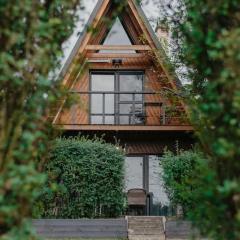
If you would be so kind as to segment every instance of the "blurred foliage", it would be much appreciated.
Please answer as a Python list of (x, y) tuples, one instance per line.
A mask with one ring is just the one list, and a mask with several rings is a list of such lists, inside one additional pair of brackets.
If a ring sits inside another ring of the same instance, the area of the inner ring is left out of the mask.
[[(196, 200), (199, 204), (192, 212), (191, 216), (193, 221), (204, 234), (211, 238), (219, 240), (224, 239), (240, 239), (240, 233), (240, 147), (240, 71), (240, 9), (239, 0), (223, 0), (219, 1), (207, 0), (183, 0), (179, 1), (169, 2), (165, 7), (165, 17), (168, 22), (171, 29), (175, 46), (175, 57), (176, 64), (181, 64), (187, 68), (185, 77), (191, 81), (191, 85), (189, 97), (189, 109), (191, 113), (191, 120), (201, 144), (201, 148), (207, 159), (209, 159), (208, 166), (209, 169), (215, 177), (215, 181), (210, 184), (206, 184), (201, 193), (196, 195)], [(208, 182), (208, 175), (202, 173), (202, 183)]]
[(167, 151), (164, 154), (160, 159), (160, 164), (163, 170), (163, 179), (165, 188), (170, 201), (176, 208), (179, 204), (183, 210), (183, 215), (186, 216), (189, 211), (196, 205), (194, 201), (194, 196), (200, 188), (201, 182), (197, 181), (200, 179), (198, 176), (203, 174), (206, 169), (203, 168), (207, 165), (205, 160), (201, 154), (195, 150), (183, 151), (179, 150), (176, 155), (173, 152)]
[(49, 127), (46, 121), (49, 107), (61, 93), (55, 72), (59, 64), (62, 53), (61, 44), (69, 37), (72, 32), (76, 18), (76, 13), (80, 0), (46, 0), (40, 1), (24, 0), (20, 1), (6, 0), (0, 2), (0, 53), (0, 140), (1, 144), (0, 149), (0, 239), (9, 240), (17, 239), (19, 240), (34, 239), (29, 223), (26, 218), (31, 217), (32, 206), (36, 197), (38, 197), (39, 188), (44, 182), (46, 177), (37, 170), (37, 164), (41, 166), (39, 160), (44, 161), (47, 151), (48, 143)]
[(78, 137), (76, 138), (63, 138), (57, 139), (50, 154), (50, 161), (46, 164), (45, 169), (49, 176), (47, 185), (43, 188), (42, 193), (35, 207), (35, 211), (36, 217), (51, 218), (100, 218), (118, 217), (122, 215), (125, 209), (124, 184), (124, 155), (122, 151), (117, 149), (117, 146), (105, 143), (102, 139), (96, 139), (90, 140), (84, 137)]

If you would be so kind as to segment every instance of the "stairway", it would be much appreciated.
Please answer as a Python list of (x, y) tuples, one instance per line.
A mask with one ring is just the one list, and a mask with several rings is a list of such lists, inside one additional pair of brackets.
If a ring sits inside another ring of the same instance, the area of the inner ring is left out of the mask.
[(163, 217), (141, 216), (129, 216), (127, 217), (128, 225), (128, 239), (131, 240), (165, 240), (164, 225), (164, 219)]

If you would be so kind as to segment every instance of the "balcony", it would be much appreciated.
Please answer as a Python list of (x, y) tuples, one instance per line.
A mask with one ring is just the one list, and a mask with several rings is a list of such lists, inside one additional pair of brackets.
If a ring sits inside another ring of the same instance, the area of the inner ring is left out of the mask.
[(63, 111), (55, 125), (63, 125), (65, 129), (100, 130), (166, 130), (176, 130), (180, 129), (185, 130), (189, 130), (193, 129), (189, 126), (184, 109), (180, 106), (174, 106), (162, 101), (162, 98), (158, 92), (136, 92), (126, 91), (122, 92), (110, 91), (72, 91), (71, 93), (79, 98), (79, 103), (66, 110), (61, 110)]

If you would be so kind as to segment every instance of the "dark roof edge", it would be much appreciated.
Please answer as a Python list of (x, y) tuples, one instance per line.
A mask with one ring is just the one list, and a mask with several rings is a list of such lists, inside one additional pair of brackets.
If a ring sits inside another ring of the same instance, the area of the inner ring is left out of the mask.
[(95, 18), (100, 8), (101, 7), (104, 0), (98, 0), (98, 1), (86, 24), (85, 23), (84, 29), (80, 34), (80, 35), (77, 40), (71, 52), (63, 66), (60, 72), (59, 77), (64, 77), (70, 65), (77, 53), (79, 48), (80, 47), (83, 40), (83, 39), (87, 33), (90, 26), (92, 25)]
[[(161, 57), (163, 57), (163, 61), (164, 67), (166, 67), (167, 71), (169, 71), (176, 81), (177, 87), (180, 88), (182, 87), (182, 84), (175, 72), (175, 70), (173, 66), (165, 52), (165, 51), (161, 45), (161, 44), (151, 26), (144, 12), (141, 7), (137, 2), (136, 0), (132, 0), (147, 29), (152, 38), (157, 49), (159, 50)], [(81, 44), (90, 26), (92, 25), (95, 18), (104, 1), (105, 0), (98, 0), (98, 1), (85, 26), (83, 31), (78, 38), (71, 52), (63, 66), (61, 70), (60, 71), (59, 77), (62, 78), (64, 77), (71, 63), (76, 55)]]

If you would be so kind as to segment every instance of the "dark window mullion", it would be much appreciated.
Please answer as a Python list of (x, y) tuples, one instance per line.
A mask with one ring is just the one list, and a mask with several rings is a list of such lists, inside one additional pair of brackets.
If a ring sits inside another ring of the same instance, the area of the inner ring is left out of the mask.
[(105, 124), (105, 93), (103, 93), (102, 96), (103, 100), (102, 98), (103, 103), (102, 110), (103, 124)]
[[(118, 125), (120, 124), (120, 116), (119, 118), (120, 108), (119, 104), (120, 102), (120, 94), (116, 94), (115, 96), (116, 102), (115, 107), (116, 105), (115, 113), (116, 115), (115, 120), (115, 124)], [(119, 74), (118, 70), (117, 72), (116, 70), (115, 77), (115, 90), (116, 92), (120, 92), (120, 85), (119, 78), (120, 80)]]

